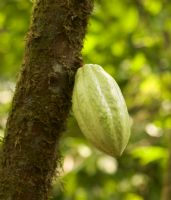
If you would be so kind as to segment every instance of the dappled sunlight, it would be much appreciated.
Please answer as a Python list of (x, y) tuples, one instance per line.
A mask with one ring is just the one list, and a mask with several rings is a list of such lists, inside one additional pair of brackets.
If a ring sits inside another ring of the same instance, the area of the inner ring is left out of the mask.
[(13, 82), (5, 81), (7, 82), (1, 81), (0, 82), (0, 137), (3, 138), (4, 134), (4, 130), (5, 128), (8, 115), (8, 113), (10, 109), (12, 99), (13, 95), (14, 84)]
[(0, 103), (3, 104), (10, 103), (12, 98), (12, 94), (11, 91), (7, 90), (3, 90), (5, 91), (0, 91)]
[[(87, 141), (80, 130), (71, 110), (67, 122), (67, 127), (60, 140), (60, 151), (62, 155), (62, 167), (57, 172), (53, 182), (54, 183), (51, 200), (61, 199), (68, 200), (160, 200), (160, 196), (163, 182), (163, 176), (168, 156), (168, 143), (171, 130), (171, 47), (170, 43), (171, 37), (171, 5), (170, 1), (152, 0), (134, 1), (124, 0), (96, 0), (95, 7), (88, 28), (82, 51), (84, 63), (92, 63), (101, 65), (117, 82), (121, 89), (127, 105), (131, 120), (131, 138), (126, 148), (121, 157), (117, 158), (111, 157), (100, 152)], [(33, 4), (33, 0), (19, 0), (15, 1), (1, 1), (0, 6), (1, 10), (0, 15), (0, 119), (0, 145), (1, 145), (15, 87), (15, 83), (20, 72), (20, 68), (24, 51), (25, 35), (29, 27), (31, 8)]]
[(118, 165), (117, 160), (111, 157), (107, 156), (104, 156), (100, 157), (97, 161), (98, 168), (105, 173), (109, 174), (113, 174), (117, 172)]
[(163, 133), (161, 128), (159, 128), (153, 124), (147, 124), (145, 128), (145, 129), (147, 133), (148, 134), (153, 137), (161, 137)]

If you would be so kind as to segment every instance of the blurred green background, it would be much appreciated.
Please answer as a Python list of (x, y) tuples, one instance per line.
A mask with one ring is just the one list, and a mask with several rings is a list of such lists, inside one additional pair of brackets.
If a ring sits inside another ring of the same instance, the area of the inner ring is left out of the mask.
[[(61, 169), (60, 178), (54, 180), (54, 185), (51, 200), (55, 200), (59, 199), (66, 200), (159, 200), (162, 188), (163, 176), (165, 170), (168, 153), (169, 132), (171, 131), (171, 53), (171, 2), (168, 0), (136, 0), (132, 1), (128, 0), (96, 0), (94, 10), (89, 25), (84, 47), (83, 54), (85, 63), (95, 63), (100, 65), (115, 78), (121, 88), (124, 96), (133, 122), (131, 139), (122, 157), (117, 160), (98, 151), (87, 142), (80, 131), (78, 126), (71, 112), (68, 122), (68, 127), (61, 141), (61, 150), (63, 157), (63, 169)], [(0, 3), (0, 139), (2, 140), (6, 121), (11, 101), (15, 88), (15, 82), (19, 73), (24, 50), (25, 36), (29, 26), (32, 6), (32, 2), (28, 0), (1, 0)]]

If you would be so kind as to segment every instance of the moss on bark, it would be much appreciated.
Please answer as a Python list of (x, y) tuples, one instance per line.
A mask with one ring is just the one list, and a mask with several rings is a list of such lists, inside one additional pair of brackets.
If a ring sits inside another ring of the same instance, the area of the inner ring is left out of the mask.
[(26, 38), (26, 45), (24, 58), (19, 80), (17, 84), (10, 114), (8, 119), (3, 148), (3, 152), (0, 171), (0, 199), (5, 200), (47, 200), (49, 191), (56, 166), (60, 163), (60, 155), (58, 147), (60, 136), (65, 128), (65, 124), (71, 105), (71, 96), (73, 87), (75, 71), (82, 65), (81, 51), (82, 43), (86, 30), (88, 18), (92, 9), (92, 0), (37, 0), (34, 7), (31, 25)]

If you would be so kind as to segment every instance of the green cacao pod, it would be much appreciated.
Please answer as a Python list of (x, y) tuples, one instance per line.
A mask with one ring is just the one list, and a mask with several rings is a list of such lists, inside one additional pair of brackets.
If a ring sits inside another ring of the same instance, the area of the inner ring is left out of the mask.
[(75, 117), (82, 132), (85, 136), (95, 147), (104, 152), (112, 156), (117, 156), (121, 155), (127, 144), (130, 136), (130, 120), (125, 101), (123, 97), (119, 87), (115, 80), (106, 72), (105, 72), (101, 66), (94, 64), (87, 64), (82, 67), (78, 69), (76, 74), (72, 102), (72, 109)]

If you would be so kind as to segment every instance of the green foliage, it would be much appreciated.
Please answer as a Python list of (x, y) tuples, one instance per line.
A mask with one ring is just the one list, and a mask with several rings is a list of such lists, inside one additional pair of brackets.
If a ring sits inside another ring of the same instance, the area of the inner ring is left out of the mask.
[[(61, 143), (61, 148), (64, 158), (64, 164), (60, 180), (54, 180), (54, 187), (51, 199), (78, 200), (120, 200), (124, 199), (129, 200), (144, 200), (152, 199), (159, 200), (162, 186), (162, 177), (166, 162), (167, 156), (167, 145), (168, 135), (171, 129), (171, 65), (171, 48), (170, 44), (171, 36), (171, 5), (169, 0), (138, 0), (134, 1), (126, 0), (97, 0), (95, 4), (94, 12), (91, 18), (87, 34), (83, 51), (84, 59), (85, 63), (95, 63), (104, 67), (117, 81), (121, 88), (127, 103), (133, 123), (132, 130), (132, 136), (128, 146), (122, 157), (117, 160), (99, 152), (90, 145), (82, 135), (72, 114), (68, 120), (68, 128)], [(0, 2), (0, 102), (0, 136), (3, 136), (6, 118), (14, 88), (13, 83), (17, 76), (22, 60), (24, 45), (25, 35), (29, 25), (31, 9), (32, 3), (28, 0), (5, 0)]]
[(0, 44), (0, 74), (2, 75), (0, 78), (10, 78), (14, 79), (22, 62), (23, 51), (25, 39), (26, 30), (28, 30), (31, 12), (31, 2), (28, 0), (2, 0), (0, 3), (0, 39), (1, 37)]

